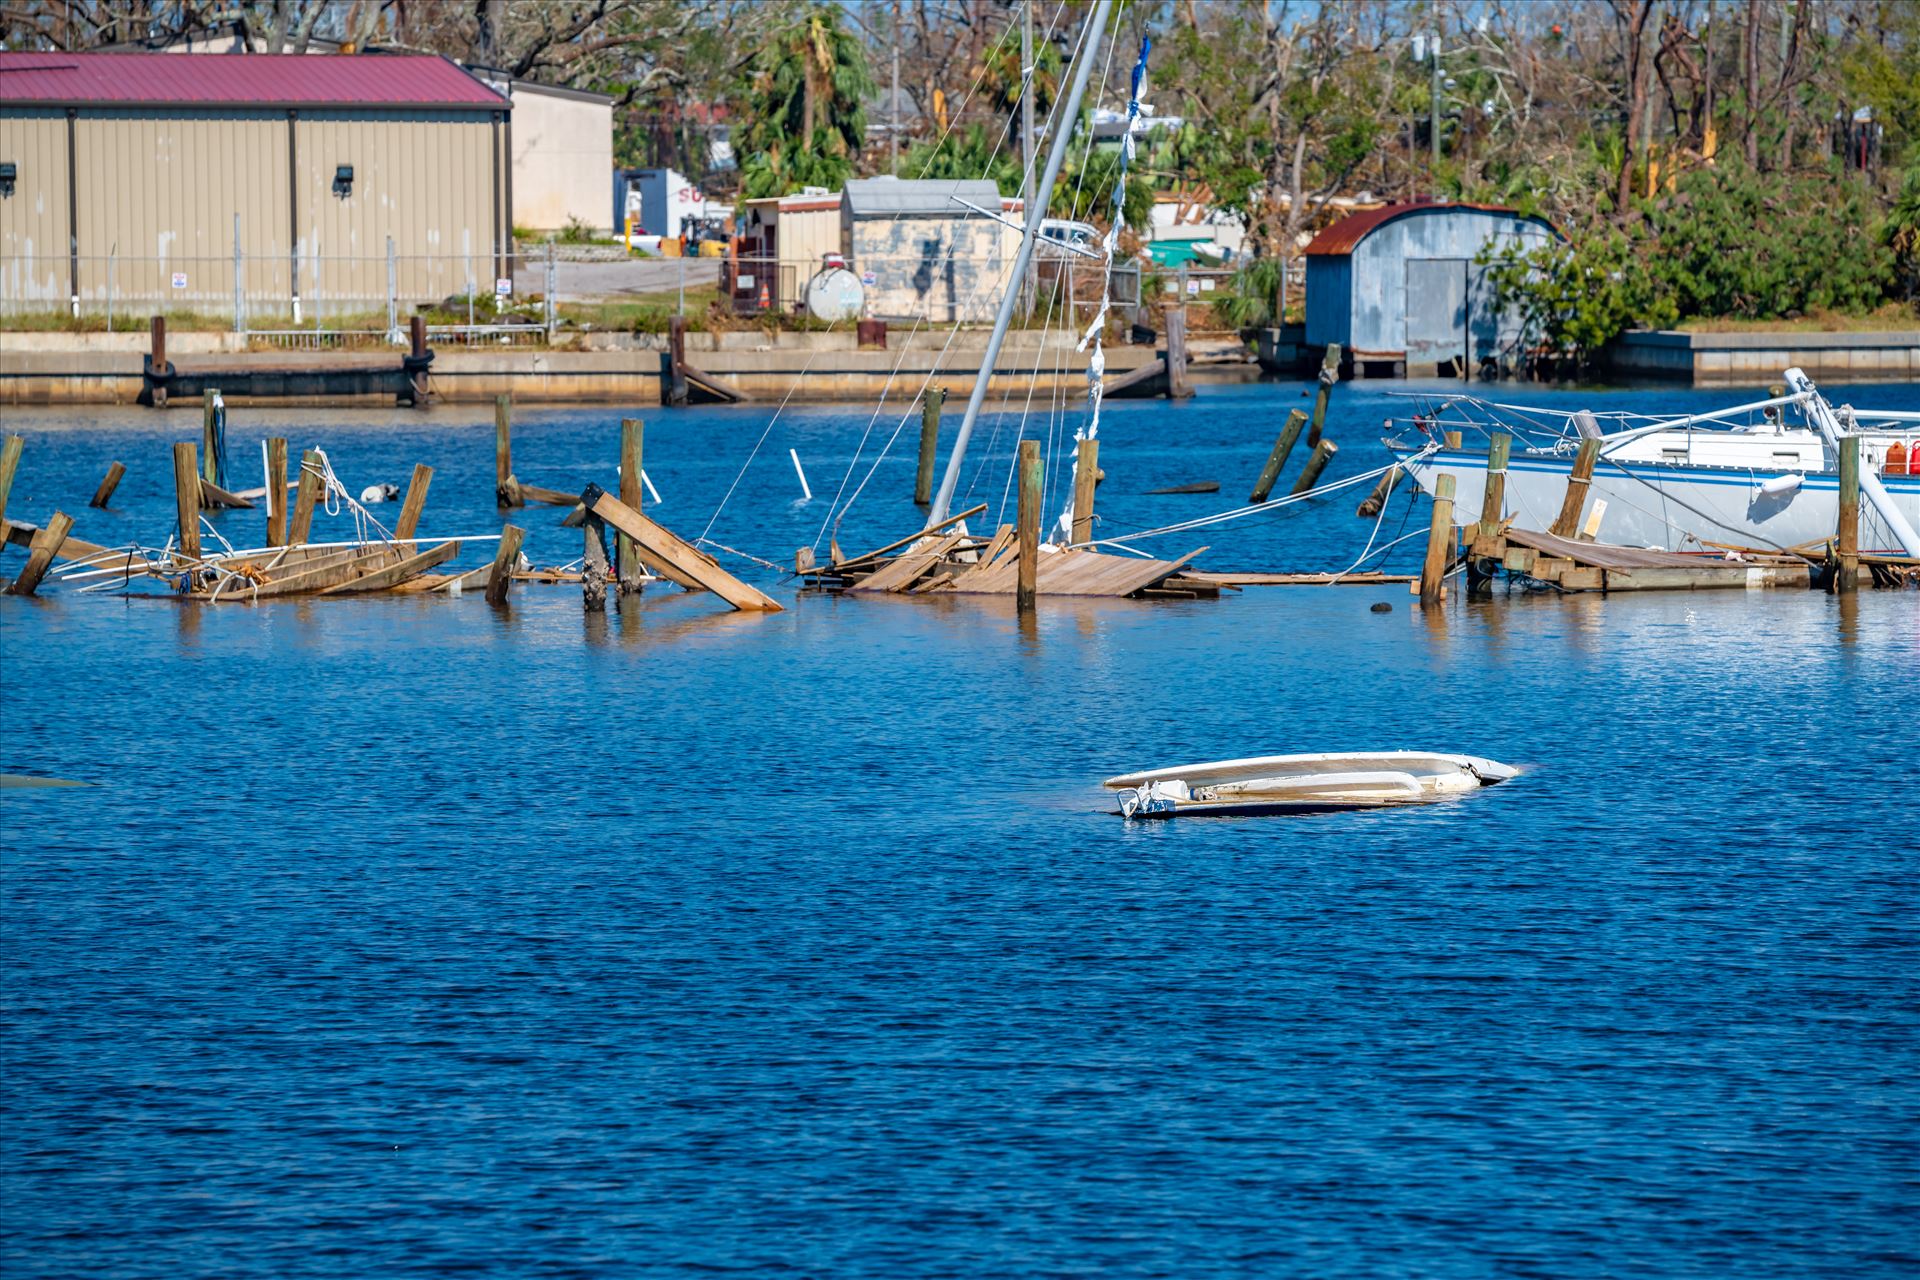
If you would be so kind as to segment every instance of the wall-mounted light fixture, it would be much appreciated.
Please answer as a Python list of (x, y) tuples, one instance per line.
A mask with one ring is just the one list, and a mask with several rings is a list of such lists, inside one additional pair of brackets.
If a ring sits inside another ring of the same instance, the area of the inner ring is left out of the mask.
[(10, 197), (14, 194), (17, 175), (16, 163), (11, 162), (0, 162), (0, 197)]
[(354, 170), (352, 165), (338, 165), (336, 169), (332, 189), (334, 194), (342, 198), (350, 196), (354, 179)]

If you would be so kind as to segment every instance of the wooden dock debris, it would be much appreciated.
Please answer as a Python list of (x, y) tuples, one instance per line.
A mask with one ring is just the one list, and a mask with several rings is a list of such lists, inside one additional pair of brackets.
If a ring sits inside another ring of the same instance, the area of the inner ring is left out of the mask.
[(1360, 518), (1373, 518), (1379, 515), (1389, 498), (1402, 470), (1397, 464), (1390, 467), (1381, 475), (1374, 488), (1356, 509), (1356, 516)]
[[(1159, 586), (1207, 548), (1201, 547), (1174, 561), (1106, 554), (1083, 549), (1042, 552), (1036, 558), (1034, 577), (1036, 595), (1126, 597)], [(949, 591), (954, 594), (1017, 594), (1020, 557), (1016, 549), (990, 566), (956, 577)]]
[(56, 511), (51, 518), (47, 527), (34, 536), (27, 561), (19, 574), (7, 589), (7, 593), (16, 596), (32, 596), (71, 530), (73, 522), (64, 512)]
[(1418, 581), (1417, 575), (1389, 574), (1377, 570), (1345, 574), (1319, 573), (1210, 572), (1185, 570), (1182, 577), (1222, 587), (1237, 588), (1256, 586), (1312, 585), (1319, 586), (1356, 586), (1412, 583)]
[(1563, 591), (1597, 590), (1603, 591), (1778, 587), (1807, 587), (1819, 580), (1824, 570), (1806, 558), (1792, 555), (1750, 556), (1740, 559), (1588, 542), (1509, 526), (1497, 534), (1476, 536), (1471, 544), (1469, 562), (1480, 577), (1499, 567), (1512, 575), (1552, 584)]
[(203, 593), (208, 599), (221, 603), (246, 602), (296, 595), (323, 593), (329, 588), (356, 580), (394, 563), (394, 555), (387, 544), (367, 544), (332, 552), (318, 558), (302, 561), (292, 572), (286, 572), (288, 565), (272, 563), (253, 573), (239, 573), (247, 585), (224, 583)]
[(1250, 505), (1266, 501), (1301, 433), (1307, 421), (1306, 413), (1298, 408), (1290, 412), (1248, 499)]
[(253, 501), (223, 488), (207, 478), (203, 474), (200, 481), (200, 502), (202, 509), (210, 510), (219, 509), (254, 509), (255, 505)]
[(735, 608), (746, 611), (779, 612), (782, 607), (770, 597), (726, 572), (714, 559), (591, 483), (579, 497), (588, 510), (616, 529), (629, 535), (645, 557), (672, 568), (677, 579), (693, 582), (715, 594)]
[(116, 460), (111, 462), (107, 472), (89, 503), (90, 508), (105, 509), (108, 503), (125, 473), (125, 466)]
[[(54, 558), (63, 561), (77, 560), (100, 555), (110, 550), (108, 547), (83, 540), (69, 534), (55, 551)], [(38, 526), (9, 520), (4, 522), (4, 540), (7, 544), (21, 547), (31, 551), (35, 541), (44, 531)]]
[(460, 543), (456, 540), (444, 542), (429, 550), (406, 558), (382, 568), (378, 568), (321, 590), (320, 595), (332, 595), (381, 591), (397, 586), (454, 557), (460, 551)]
[(986, 510), (988, 503), (982, 502), (971, 508), (951, 515), (912, 534), (864, 554), (850, 558), (839, 556), (836, 541), (830, 544), (834, 549), (830, 559), (829, 575), (850, 576), (864, 571), (871, 572), (878, 567), (878, 561), (890, 553), (940, 532)]
[(923, 547), (904, 552), (847, 590), (854, 592), (894, 592), (909, 589), (949, 554), (966, 536), (961, 534), (949, 534)]
[(578, 504), (580, 495), (568, 491), (552, 489), (516, 480), (512, 482), (520, 501), (512, 505), (524, 506), (528, 503), (536, 503), (544, 505), (572, 507)]
[(587, 613), (604, 613), (606, 608), (607, 586), (611, 569), (604, 542), (606, 526), (604, 520), (596, 516), (589, 516), (584, 528), (584, 553), (582, 562), (583, 606)]
[(1146, 490), (1146, 494), (1152, 496), (1167, 495), (1206, 494), (1218, 492), (1222, 486), (1216, 481), (1201, 481), (1186, 484)]
[(513, 574), (525, 533), (523, 528), (509, 524), (503, 528), (501, 539), (496, 550), (496, 555), (489, 569), (485, 597), (490, 605), (503, 605), (507, 600)]

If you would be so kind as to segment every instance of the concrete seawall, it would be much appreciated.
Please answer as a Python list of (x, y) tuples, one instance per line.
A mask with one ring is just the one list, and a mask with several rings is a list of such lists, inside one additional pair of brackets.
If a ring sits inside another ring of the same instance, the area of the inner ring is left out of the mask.
[(1920, 331), (1846, 332), (1705, 333), (1681, 331), (1651, 331), (1623, 333), (1607, 348), (1606, 361), (1612, 372), (1634, 376), (1669, 378), (1701, 385), (1753, 385), (1776, 382), (1785, 368), (1798, 366), (1817, 381), (1850, 382), (1920, 380)]

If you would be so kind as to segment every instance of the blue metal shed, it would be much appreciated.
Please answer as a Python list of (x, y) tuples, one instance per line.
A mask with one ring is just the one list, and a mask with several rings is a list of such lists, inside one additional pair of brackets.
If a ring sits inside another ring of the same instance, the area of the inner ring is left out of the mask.
[(1422, 202), (1387, 206), (1348, 216), (1319, 234), (1307, 247), (1305, 342), (1310, 347), (1340, 343), (1363, 375), (1371, 364), (1390, 364), (1402, 375), (1465, 375), (1487, 358), (1500, 358), (1518, 332), (1513, 317), (1495, 314), (1484, 268), (1473, 261), (1488, 246), (1517, 241), (1528, 252), (1561, 236), (1545, 219), (1494, 206)]

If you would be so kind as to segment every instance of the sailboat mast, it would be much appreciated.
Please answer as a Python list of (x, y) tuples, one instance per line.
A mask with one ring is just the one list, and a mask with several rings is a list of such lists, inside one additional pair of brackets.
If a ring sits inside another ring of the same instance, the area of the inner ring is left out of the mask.
[(1021, 284), (1030, 266), (1035, 241), (1070, 143), (1098, 49), (1114, 0), (1097, 0), (1067, 95), (1054, 112), (1047, 165), (1027, 209), (1024, 231), (997, 315), (942, 482), (930, 512), (930, 524), (945, 520), (960, 476), (969, 440), (987, 393), (989, 382), (1008, 328), (1020, 300)]

